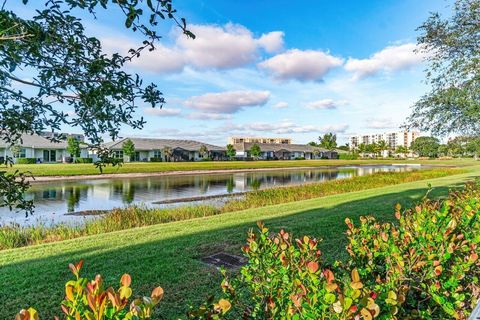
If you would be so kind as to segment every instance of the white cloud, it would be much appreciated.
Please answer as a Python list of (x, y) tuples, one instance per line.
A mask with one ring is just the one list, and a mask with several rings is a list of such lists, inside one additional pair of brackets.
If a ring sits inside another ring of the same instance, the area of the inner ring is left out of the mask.
[(221, 114), (211, 113), (195, 112), (194, 112), (187, 115), (186, 118), (196, 120), (229, 120), (232, 118), (231, 115)]
[(283, 102), (279, 102), (274, 105), (273, 108), (278, 109), (283, 109), (288, 108), (288, 104), (289, 103), (285, 102), (281, 101)]
[(362, 59), (349, 58), (345, 66), (346, 70), (353, 73), (353, 79), (358, 80), (374, 75), (381, 72), (392, 72), (407, 69), (419, 64), (423, 61), (424, 55), (413, 51), (417, 48), (417, 45), (413, 43), (408, 43), (406, 44), (393, 46), (389, 46), (374, 54), (370, 58)]
[(266, 34), (262, 34), (262, 35), (257, 41), (258, 45), (264, 49), (267, 53), (275, 53), (283, 50), (284, 44), (284, 32), (280, 31), (273, 31), (275, 32), (270, 32)]
[(301, 81), (311, 81), (320, 80), (332, 69), (339, 66), (343, 63), (342, 59), (331, 55), (322, 51), (308, 50), (303, 51), (296, 49), (291, 49), (284, 53), (279, 54), (258, 64), (260, 68), (265, 70), (278, 80), (288, 80), (295, 79)]
[(228, 23), (224, 26), (208, 25), (190, 25), (189, 29), (196, 35), (196, 39), (186, 38), (182, 33), (177, 33), (176, 44), (184, 54), (188, 62), (194, 66), (200, 68), (215, 68), (222, 69), (239, 67), (253, 62), (256, 56), (257, 44), (253, 36), (252, 32), (245, 27), (237, 24)]
[(171, 108), (145, 108), (144, 111), (146, 114), (155, 116), (164, 117), (171, 117), (180, 116), (181, 112), (181, 109)]
[(396, 124), (389, 118), (370, 118), (365, 121), (366, 125), (366, 128), (371, 129), (389, 129), (398, 128), (398, 124)]
[[(131, 66), (137, 67), (151, 72), (160, 73), (173, 73), (182, 71), (186, 62), (184, 55), (175, 48), (169, 48), (160, 44), (155, 44), (155, 51), (143, 50), (140, 57), (133, 59), (130, 63)], [(127, 54), (129, 49), (139, 47), (136, 43), (127, 38), (101, 38), (102, 46), (106, 52), (112, 53), (117, 52), (121, 54)]]
[(249, 124), (243, 125), (245, 126), (236, 127), (237, 130), (246, 130), (266, 132), (281, 134), (306, 133), (310, 133), (314, 132), (319, 133), (324, 133), (329, 132), (340, 133), (344, 132), (348, 129), (348, 125), (344, 124), (324, 126), (308, 125), (299, 125), (295, 123), (288, 121), (277, 123), (269, 123), (261, 122)]
[(307, 104), (307, 108), (312, 109), (335, 109), (340, 106), (347, 105), (349, 102), (346, 100), (341, 100), (335, 101), (332, 99), (323, 99), (321, 100), (313, 101)]
[(194, 96), (187, 99), (184, 103), (186, 106), (203, 112), (231, 114), (239, 111), (245, 107), (261, 106), (266, 104), (270, 97), (270, 91), (226, 91), (228, 92), (214, 93), (209, 93), (199, 96)]

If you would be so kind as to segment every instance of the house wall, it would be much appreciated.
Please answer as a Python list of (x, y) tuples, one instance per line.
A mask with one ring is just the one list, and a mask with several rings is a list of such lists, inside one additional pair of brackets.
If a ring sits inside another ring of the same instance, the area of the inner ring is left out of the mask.
[[(47, 149), (39, 148), (25, 147), (25, 158), (31, 158), (40, 159), (40, 163), (50, 163), (52, 162), (44, 158), (44, 150), (55, 150), (56, 152), (55, 159), (56, 157), (56, 162), (65, 162), (66, 158), (71, 156), (70, 155), (67, 150), (63, 149)], [(12, 153), (9, 149), (3, 148), (0, 151), (0, 157), (13, 157)], [(81, 149), (80, 153), (80, 157), (88, 157), (88, 149)]]

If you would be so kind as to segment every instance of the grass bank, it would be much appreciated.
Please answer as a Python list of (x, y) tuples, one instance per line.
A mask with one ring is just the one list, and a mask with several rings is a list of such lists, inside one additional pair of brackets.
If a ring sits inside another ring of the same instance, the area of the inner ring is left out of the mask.
[(409, 182), (442, 177), (462, 173), (462, 169), (440, 168), (410, 172), (389, 172), (330, 181), (293, 186), (274, 188), (249, 192), (244, 197), (227, 201), (224, 205), (217, 207), (210, 205), (182, 206), (168, 209), (150, 209), (139, 207), (133, 207), (122, 209), (116, 209), (106, 215), (77, 226), (66, 225), (21, 227), (16, 225), (0, 227), (0, 250), (68, 239), (89, 235), (99, 234), (132, 228), (215, 215), (276, 204), (292, 202), (330, 195), (381, 187)]
[(81, 259), (85, 259), (84, 274), (90, 278), (99, 273), (104, 275), (106, 285), (117, 285), (118, 278), (125, 272), (131, 273), (133, 279), (132, 286), (136, 294), (148, 294), (153, 286), (160, 285), (165, 289), (165, 299), (160, 305), (159, 312), (153, 319), (176, 319), (184, 315), (188, 304), (197, 304), (209, 295), (218, 291), (220, 276), (216, 269), (201, 262), (200, 257), (223, 251), (239, 254), (239, 248), (245, 241), (245, 234), (248, 229), (254, 227), (257, 220), (264, 220), (273, 232), (285, 227), (298, 236), (306, 234), (322, 238), (320, 247), (326, 259), (340, 259), (346, 242), (344, 219), (349, 216), (357, 223), (360, 215), (372, 214), (381, 221), (393, 221), (393, 206), (399, 202), (404, 206), (410, 206), (425, 194), (428, 182), (435, 188), (431, 195), (436, 197), (446, 194), (449, 187), (459, 185), (480, 175), (480, 167), (475, 167), (462, 174), (347, 193), (230, 213), (197, 219), (132, 229), (59, 242), (2, 251), (0, 255), (0, 319), (12, 319), (20, 307), (33, 306), (42, 311), (43, 318), (47, 319), (60, 312), (59, 303), (63, 299), (64, 283), (71, 276), (66, 264)]
[[(452, 160), (299, 160), (277, 161), (229, 161), (207, 162), (172, 162), (150, 163), (126, 163), (119, 167), (105, 167), (104, 174), (154, 173), (194, 171), (229, 170), (264, 169), (333, 166), (352, 165), (385, 164), (410, 164), (415, 163), (431, 165), (441, 165), (464, 166), (479, 164), (474, 159), (454, 159)], [(11, 172), (17, 170), (30, 172), (35, 176), (68, 176), (91, 175), (98, 175), (99, 171), (91, 164), (36, 164), (32, 165), (15, 165), (4, 170)]]

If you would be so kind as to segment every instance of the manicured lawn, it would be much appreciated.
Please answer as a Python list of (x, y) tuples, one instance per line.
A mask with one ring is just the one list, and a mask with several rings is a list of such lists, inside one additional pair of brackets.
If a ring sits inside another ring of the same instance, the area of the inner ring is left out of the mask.
[[(108, 167), (104, 169), (104, 173), (145, 173), (156, 172), (179, 171), (202, 170), (256, 169), (263, 168), (313, 167), (364, 164), (385, 164), (416, 163), (436, 165), (441, 165), (464, 166), (477, 164), (478, 162), (472, 159), (455, 159), (453, 160), (425, 160), (421, 161), (417, 160), (301, 160), (279, 161), (229, 161), (207, 162), (172, 162), (150, 163), (126, 163), (120, 167)], [(34, 165), (16, 165), (6, 170), (11, 172), (17, 170), (30, 172), (35, 176), (52, 176), (85, 175), (100, 174), (93, 164), (36, 164)]]
[(53, 314), (60, 314), (58, 306), (63, 297), (64, 283), (70, 276), (66, 265), (73, 260), (85, 259), (84, 274), (92, 278), (97, 272), (103, 275), (107, 284), (117, 284), (117, 279), (125, 272), (132, 274), (134, 293), (147, 294), (155, 285), (162, 285), (166, 292), (165, 299), (160, 305), (161, 319), (175, 319), (184, 315), (188, 304), (196, 304), (218, 290), (220, 277), (217, 270), (202, 263), (197, 258), (220, 251), (239, 253), (239, 247), (243, 244), (246, 230), (255, 226), (255, 221), (262, 220), (273, 230), (286, 228), (298, 236), (308, 234), (322, 238), (321, 249), (327, 261), (345, 257), (344, 219), (349, 216), (357, 223), (359, 215), (372, 214), (384, 221), (393, 220), (393, 206), (399, 202), (405, 206), (422, 197), (426, 193), (428, 181), (434, 187), (433, 196), (445, 195), (449, 186), (459, 185), (480, 175), (480, 166), (470, 167), (467, 173), (435, 179), (348, 193), (219, 215), (210, 217), (133, 229), (54, 243), (4, 251), (0, 255), (0, 319), (11, 319), (20, 308), (30, 306), (38, 308), (45, 319), (51, 318)]

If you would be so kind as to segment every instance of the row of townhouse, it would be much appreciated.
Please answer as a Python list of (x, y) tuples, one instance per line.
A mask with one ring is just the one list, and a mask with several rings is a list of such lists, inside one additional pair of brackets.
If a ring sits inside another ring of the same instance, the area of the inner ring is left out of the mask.
[[(106, 143), (103, 146), (111, 150), (112, 156), (125, 162), (136, 161), (146, 162), (151, 161), (200, 161), (206, 158), (213, 160), (227, 160), (226, 148), (210, 144), (192, 140), (133, 138), (124, 138), (119, 140)], [(33, 159), (35, 163), (57, 163), (66, 162), (71, 156), (67, 150), (67, 142), (63, 140), (56, 142), (51, 141), (48, 137), (39, 135), (28, 135), (24, 134), (14, 150), (5, 142), (0, 139), (0, 160), (3, 161), (8, 157), (15, 159), (26, 158)], [(277, 159), (282, 160), (302, 158), (309, 159), (318, 159), (325, 158), (336, 159), (338, 156), (337, 152), (301, 144), (261, 143), (249, 143), (243, 142), (234, 144), (237, 159), (247, 159), (251, 158), (250, 150), (254, 144), (259, 145), (261, 152), (259, 159)], [(128, 139), (134, 143), (135, 154), (131, 157), (124, 154), (123, 145)], [(95, 159), (96, 155), (84, 144), (80, 144), (80, 157), (85, 158), (91, 157)], [(206, 153), (200, 151), (206, 149)], [(83, 136), (77, 139), (82, 140)]]
[(282, 160), (291, 160), (300, 158), (309, 159), (320, 159), (324, 158), (333, 159), (337, 159), (338, 155), (337, 151), (333, 151), (307, 145), (299, 144), (263, 143), (249, 143), (244, 142), (240, 143), (234, 144), (237, 158), (247, 158), (251, 157), (251, 147), (256, 144), (260, 147), (261, 153), (259, 158), (265, 160), (269, 159)]

